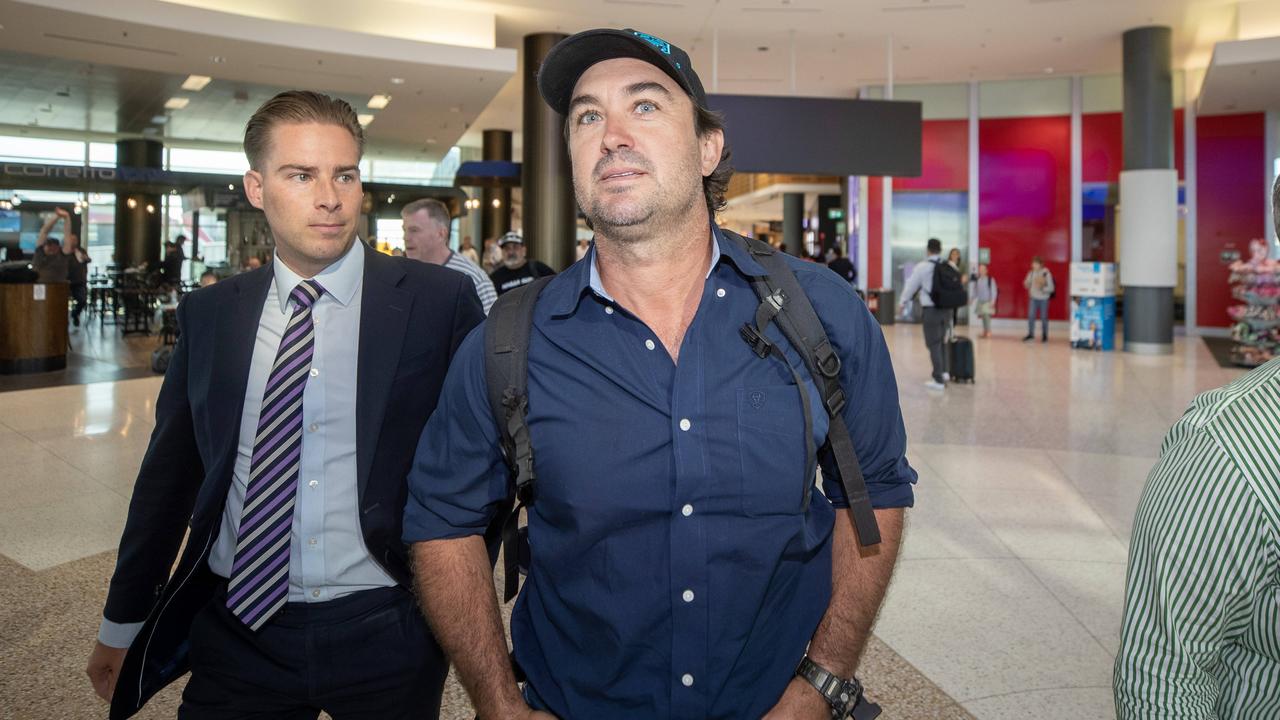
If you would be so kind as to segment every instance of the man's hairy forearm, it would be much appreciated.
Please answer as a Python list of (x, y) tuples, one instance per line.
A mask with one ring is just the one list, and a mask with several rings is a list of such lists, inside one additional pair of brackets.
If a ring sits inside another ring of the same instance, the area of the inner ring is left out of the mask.
[(511, 716), (513, 709), (524, 707), (510, 663), (486, 548), (480, 535), (463, 538), (415, 543), (412, 548), (416, 589), (426, 618), (437, 640), (458, 671), (459, 678), (471, 698), (480, 718), (499, 718)]
[(904, 512), (901, 508), (875, 510), (882, 540), (880, 544), (864, 549), (859, 545), (847, 510), (838, 510), (833, 537), (832, 562), (833, 566), (832, 597), (827, 610), (811, 641), (808, 655), (818, 664), (841, 677), (851, 677), (856, 669), (893, 573), (901, 540)]

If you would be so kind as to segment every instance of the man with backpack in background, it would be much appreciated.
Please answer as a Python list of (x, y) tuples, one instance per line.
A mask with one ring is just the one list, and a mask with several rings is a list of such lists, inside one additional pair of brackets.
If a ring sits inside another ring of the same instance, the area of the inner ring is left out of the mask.
[[(905, 457), (905, 435), (890, 358), (878, 325), (847, 283), (828, 271), (715, 227), (730, 174), (721, 118), (711, 111), (686, 53), (664, 40), (630, 30), (590, 30), (565, 39), (546, 56), (538, 85), (545, 102), (564, 116), (577, 203), (597, 234), (583, 262), (500, 297), (485, 326), (464, 341), (410, 474), (404, 539), (412, 545), (420, 602), (482, 718), (871, 718), (877, 710), (862, 698), (854, 672), (892, 574), (914, 474)], [(512, 490), (528, 511), (527, 544), (504, 531), (507, 592), (514, 595), (517, 553), (527, 560), (528, 576), (512, 614), (513, 661), (528, 679), (521, 689), (508, 654), (492, 580), (486, 531), (510, 519)], [(815, 467), (821, 464), (825, 494), (815, 489)]]
[(923, 331), (925, 343), (929, 351), (932, 368), (932, 378), (924, 384), (928, 389), (942, 391), (951, 377), (947, 371), (944, 344), (950, 330), (954, 310), (967, 304), (967, 292), (958, 270), (949, 263), (941, 262), (942, 242), (937, 238), (929, 238), (926, 247), (927, 257), (925, 261), (917, 264), (903, 289), (900, 313), (905, 312), (906, 303), (918, 294), (923, 312)]

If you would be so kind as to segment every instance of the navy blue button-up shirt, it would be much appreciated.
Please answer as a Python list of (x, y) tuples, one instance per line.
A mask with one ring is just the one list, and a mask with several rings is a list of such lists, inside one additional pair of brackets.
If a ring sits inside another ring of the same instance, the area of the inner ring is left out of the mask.
[[(826, 481), (805, 510), (803, 494), (816, 487), (806, 468), (803, 409), (791, 372), (776, 357), (758, 358), (737, 334), (760, 304), (747, 279), (764, 268), (718, 232), (699, 308), (683, 340), (676, 365), (651, 329), (606, 294), (597, 277), (594, 251), (546, 286), (537, 306), (530, 345), (528, 422), (537, 466), (537, 498), (528, 517), (533, 566), (515, 605), (511, 622), (515, 656), (530, 680), (526, 692), (533, 706), (566, 718), (758, 718), (779, 699), (830, 601), (833, 507), (847, 506), (832, 462), (823, 460)], [(481, 534), (509, 488), (486, 391), (482, 328), (459, 347), (437, 408), (424, 430), (409, 483), (403, 538), (408, 542)], [(891, 362), (880, 329), (848, 283), (824, 267), (792, 259), (792, 265), (843, 361), (842, 382), (851, 400), (844, 412), (876, 508), (910, 506), (916, 475), (905, 460), (905, 434)], [(772, 324), (767, 331), (805, 380), (812, 398), (814, 443), (821, 447), (830, 424), (802, 360)]]

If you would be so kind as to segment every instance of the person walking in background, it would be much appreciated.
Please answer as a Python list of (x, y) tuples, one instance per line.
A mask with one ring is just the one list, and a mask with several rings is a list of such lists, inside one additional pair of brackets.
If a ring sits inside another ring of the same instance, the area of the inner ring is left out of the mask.
[(1048, 342), (1048, 323), (1049, 301), (1055, 293), (1054, 279), (1039, 256), (1035, 256), (1032, 261), (1031, 269), (1024, 280), (1024, 287), (1029, 291), (1030, 305), (1028, 321), (1028, 332), (1022, 341), (1029, 342), (1034, 340), (1035, 330), (1035, 322), (1037, 313), (1041, 316), (1042, 328), (1041, 342)]
[(980, 263), (976, 275), (972, 278), (974, 305), (974, 313), (982, 319), (983, 331), (981, 337), (991, 337), (991, 319), (994, 315), (998, 293), (998, 286), (989, 273), (988, 264)]
[(404, 253), (409, 259), (440, 265), (467, 275), (472, 281), (486, 316), (497, 296), (494, 285), (487, 274), (477, 265), (449, 248), (449, 238), (452, 220), (446, 205), (437, 199), (424, 198), (408, 203), (401, 211), (405, 246)]
[(948, 254), (947, 262), (963, 276), (962, 267), (962, 254), (959, 248), (952, 248)]
[(526, 256), (526, 249), (523, 239), (517, 232), (507, 232), (498, 242), (502, 255), (501, 265), (489, 274), (498, 295), (531, 282), (539, 277), (554, 275), (555, 271), (548, 266), (536, 260), (529, 260)]
[(853, 263), (844, 255), (840, 246), (836, 245), (829, 248), (834, 257), (828, 263), (828, 268), (837, 273), (851, 285), (856, 285), (857, 281), (857, 270)]
[(936, 238), (930, 238), (927, 242), (927, 259), (915, 266), (903, 290), (903, 298), (900, 308), (900, 314), (905, 313), (906, 304), (918, 293), (923, 312), (923, 331), (925, 343), (929, 351), (932, 368), (932, 378), (924, 384), (931, 390), (944, 390), (948, 377), (945, 371), (945, 363), (943, 343), (947, 334), (951, 311), (936, 307), (931, 296), (934, 272), (941, 260), (942, 242)]
[(481, 257), (482, 261), (481, 266), (486, 272), (491, 274), (502, 262), (503, 256), (501, 248), (499, 247), (497, 238), (486, 238), (483, 242), (483, 251)]
[(481, 265), (479, 255), (473, 244), (471, 236), (468, 235), (463, 237), (458, 254), (471, 261), (472, 264), (478, 267)]
[(58, 208), (55, 212), (62, 217), (66, 225), (65, 243), (63, 251), (67, 258), (69, 290), (73, 302), (72, 317), (73, 325), (78, 328), (81, 324), (81, 316), (87, 304), (88, 292), (87, 282), (88, 276), (88, 265), (92, 260), (81, 245), (79, 236), (73, 231), (70, 213), (65, 208)]

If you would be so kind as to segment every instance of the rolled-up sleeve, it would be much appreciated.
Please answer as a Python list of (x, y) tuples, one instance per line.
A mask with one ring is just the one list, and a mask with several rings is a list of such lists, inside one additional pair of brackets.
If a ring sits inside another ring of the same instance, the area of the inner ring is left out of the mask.
[[(906, 459), (906, 436), (891, 359), (880, 326), (850, 286), (831, 273), (817, 273), (804, 284), (842, 363), (840, 378), (847, 400), (842, 415), (862, 469), (870, 498), (874, 508), (911, 507), (914, 501), (913, 485), (918, 476)], [(848, 507), (833, 456), (826, 451), (821, 458), (824, 479), (823, 490), (835, 507)]]
[(488, 403), (484, 364), (483, 329), (483, 324), (473, 330), (459, 347), (446, 377), (439, 403), (423, 430), (409, 476), (402, 539), (407, 543), (483, 534), (497, 509), (507, 496), (508, 475), (502, 458), (496, 426)]

